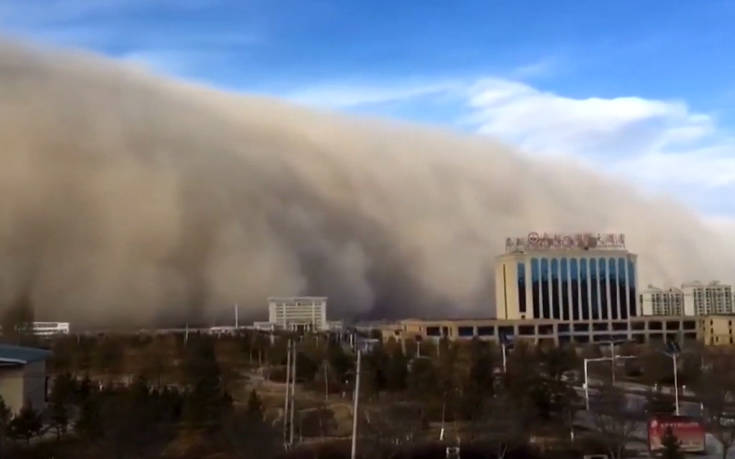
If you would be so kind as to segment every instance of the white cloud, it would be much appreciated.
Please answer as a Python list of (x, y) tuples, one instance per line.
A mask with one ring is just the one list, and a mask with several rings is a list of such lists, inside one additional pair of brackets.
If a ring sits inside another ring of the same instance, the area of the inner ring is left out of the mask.
[(444, 81), (428, 83), (406, 83), (390, 86), (354, 85), (340, 83), (328, 84), (329, 83), (309, 87), (285, 94), (286, 98), (301, 104), (313, 106), (340, 109), (347, 109), (365, 105), (401, 101), (405, 101), (419, 97), (424, 97), (428, 96), (437, 97), (442, 94), (453, 93), (460, 90), (461, 86), (456, 81)]
[(711, 203), (723, 200), (721, 189), (735, 187), (735, 141), (720, 129), (712, 116), (691, 111), (684, 102), (628, 97), (575, 99), (539, 90), (519, 82), (495, 79), (486, 79), (477, 82), (469, 92), (468, 103), (470, 113), (465, 121), (474, 125), (478, 132), (494, 136), (534, 154), (575, 157), (600, 170), (632, 181), (648, 190), (672, 194), (689, 204), (698, 205), (710, 200), (708, 207), (718, 207)]
[(540, 90), (522, 82), (509, 79), (487, 78), (472, 81), (456, 79), (416, 84), (409, 82), (381, 86), (338, 84), (323, 84), (287, 94), (288, 98), (303, 104), (347, 110), (370, 104), (385, 103), (401, 103), (411, 107), (418, 100), (445, 98), (459, 102), (461, 117), (456, 122), (466, 128), (498, 138), (531, 154), (550, 156), (570, 157), (600, 171), (637, 184), (644, 190), (672, 195), (688, 204), (706, 211), (721, 209), (735, 213), (735, 206), (728, 204), (728, 191), (735, 190), (735, 139), (719, 126), (711, 115), (693, 111), (682, 101), (667, 101), (630, 96), (574, 98)]

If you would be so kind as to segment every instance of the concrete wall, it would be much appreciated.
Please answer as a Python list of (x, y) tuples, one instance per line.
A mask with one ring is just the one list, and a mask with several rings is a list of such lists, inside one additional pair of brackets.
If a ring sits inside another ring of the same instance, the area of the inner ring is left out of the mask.
[(0, 395), (13, 413), (17, 413), (23, 406), (26, 402), (30, 402), (35, 410), (38, 411), (45, 409), (46, 383), (45, 362), (41, 361), (24, 366), (12, 367), (0, 367)]
[(25, 401), (30, 402), (35, 410), (38, 411), (45, 409), (46, 387), (46, 374), (44, 361), (38, 361), (25, 366), (24, 377), (24, 385), (23, 392)]

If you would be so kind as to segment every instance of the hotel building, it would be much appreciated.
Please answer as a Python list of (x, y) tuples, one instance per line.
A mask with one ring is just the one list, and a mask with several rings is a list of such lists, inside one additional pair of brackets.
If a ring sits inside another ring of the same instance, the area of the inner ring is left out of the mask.
[(637, 272), (637, 256), (626, 250), (623, 234), (546, 234), (530, 233), (526, 238), (507, 238), (505, 253), (497, 257), (495, 277), (496, 295), (496, 315), (498, 319), (516, 320), (521, 319), (549, 319), (574, 322), (583, 321), (605, 321), (626, 320), (640, 315), (636, 290)]

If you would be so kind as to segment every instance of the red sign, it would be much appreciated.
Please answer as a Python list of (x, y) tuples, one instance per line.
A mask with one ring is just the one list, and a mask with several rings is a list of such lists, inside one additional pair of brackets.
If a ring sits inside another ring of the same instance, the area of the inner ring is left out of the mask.
[(700, 422), (693, 418), (682, 416), (658, 416), (650, 419), (648, 423), (648, 435), (649, 451), (656, 452), (663, 449), (662, 440), (667, 428), (671, 428), (672, 432), (679, 442), (682, 451), (692, 453), (700, 453), (705, 452), (705, 431)]

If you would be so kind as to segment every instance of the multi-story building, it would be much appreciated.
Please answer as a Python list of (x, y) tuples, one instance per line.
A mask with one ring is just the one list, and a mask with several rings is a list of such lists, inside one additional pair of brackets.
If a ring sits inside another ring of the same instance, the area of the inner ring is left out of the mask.
[[(701, 328), (704, 318), (688, 318), (684, 316), (641, 316), (629, 318), (625, 321), (596, 321), (591, 323), (583, 321), (572, 323), (551, 319), (519, 319), (515, 320), (489, 319), (426, 320), (418, 319), (409, 319), (381, 326), (383, 340), (394, 339), (398, 341), (414, 341), (447, 339), (452, 341), (477, 339), (499, 343), (503, 337), (517, 341), (527, 341), (534, 344), (601, 343), (612, 341), (630, 341), (644, 343), (675, 341), (682, 343), (705, 339), (705, 330)], [(725, 342), (725, 337), (718, 337), (716, 343)]]
[(637, 274), (637, 256), (625, 249), (624, 234), (546, 234), (530, 233), (526, 238), (507, 238), (505, 253), (496, 258), (496, 316), (500, 319), (549, 319), (573, 322), (584, 321), (606, 321), (627, 320), (640, 315), (636, 290)]
[(657, 316), (677, 316), (684, 315), (684, 294), (681, 289), (674, 288), (662, 289), (649, 285), (648, 288), (642, 291), (640, 297), (641, 310), (644, 316), (656, 315)]
[(698, 319), (698, 332), (704, 344), (718, 346), (735, 344), (734, 340), (735, 336), (733, 333), (733, 323), (735, 320), (735, 316), (711, 315), (713, 316), (705, 316)]
[(327, 321), (326, 315), (327, 307), (327, 297), (320, 297), (305, 296), (303, 297), (269, 297), (268, 302), (269, 318), (268, 323), (273, 324), (274, 328), (293, 331), (324, 331), (328, 330), (330, 325)]
[(732, 286), (714, 281), (706, 284), (696, 281), (683, 284), (682, 289), (684, 297), (684, 311), (685, 315), (710, 315), (733, 314), (733, 299)]

